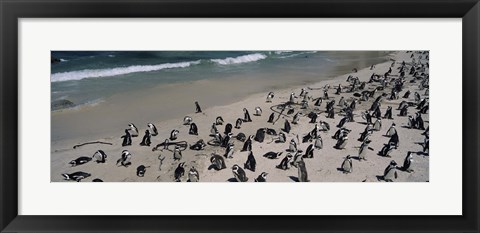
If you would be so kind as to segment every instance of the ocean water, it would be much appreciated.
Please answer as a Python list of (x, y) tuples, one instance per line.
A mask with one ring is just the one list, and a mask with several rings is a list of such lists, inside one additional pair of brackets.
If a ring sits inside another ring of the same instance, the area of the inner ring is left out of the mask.
[[(126, 92), (136, 91), (166, 84), (188, 82), (200, 80), (231, 79), (247, 77), (254, 81), (259, 80), (266, 89), (273, 87), (284, 87), (294, 84), (315, 82), (327, 79), (337, 75), (351, 71), (353, 67), (361, 68), (386, 61), (389, 51), (52, 51), (51, 56), (60, 60), (60, 62), (51, 64), (51, 101), (68, 100), (79, 106), (100, 104), (107, 101), (109, 97)], [(261, 90), (257, 86), (255, 90)]]

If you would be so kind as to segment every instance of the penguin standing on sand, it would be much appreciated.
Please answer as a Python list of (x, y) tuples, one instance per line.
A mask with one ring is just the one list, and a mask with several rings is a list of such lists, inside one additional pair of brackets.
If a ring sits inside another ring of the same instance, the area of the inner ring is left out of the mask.
[(292, 122), (292, 124), (298, 124), (299, 118), (300, 120), (300, 116), (303, 114), (299, 112), (297, 112), (294, 116)]
[(193, 167), (189, 170), (188, 177), (188, 182), (199, 182), (199, 172)]
[(289, 166), (293, 159), (293, 155), (289, 153), (282, 159), (282, 160), (279, 165), (276, 166), (276, 168), (283, 170), (288, 170), (289, 168)]
[(353, 165), (352, 160), (350, 155), (347, 155), (347, 156), (343, 162), (342, 163), (341, 168), (344, 174), (349, 173), (351, 173), (353, 170)]
[(225, 151), (224, 157), (227, 158), (233, 158), (234, 149), (234, 145), (233, 143), (229, 143), (226, 148)]
[(396, 166), (397, 164), (393, 159), (388, 166), (386, 168), (384, 172), (383, 179), (387, 182), (393, 182), (393, 179), (397, 179), (398, 177), (397, 171), (396, 170)]
[(252, 149), (252, 145), (253, 135), (250, 135), (246, 141), (245, 142), (241, 151), (243, 152), (244, 151), (251, 151)]
[(266, 178), (268, 174), (269, 173), (263, 172), (258, 176), (258, 177), (253, 180), (256, 182), (266, 182)]
[(305, 154), (304, 153), (303, 158), (312, 158), (314, 157), (314, 153), (313, 144), (310, 144), (307, 148)]
[(152, 136), (156, 136), (158, 135), (158, 131), (156, 127), (153, 123), (149, 123), (148, 122), (147, 127), (149, 130)]
[(335, 144), (334, 148), (339, 149), (344, 149), (348, 141), (348, 136), (344, 135), (342, 135), (337, 141), (336, 146)]
[(151, 144), (151, 135), (149, 130), (147, 129), (145, 132), (145, 134), (143, 138), (141, 143), (139, 144), (142, 146), (150, 146)]
[(136, 171), (137, 176), (141, 177), (145, 177), (144, 176), (146, 172), (146, 168), (150, 167), (149, 166), (147, 167), (143, 165), (141, 165), (137, 167), (137, 173)]
[(377, 118), (377, 119), (373, 125), (373, 130), (378, 131), (380, 131), (382, 126), (382, 123), (380, 118)]
[(421, 118), (421, 113), (417, 112), (419, 113), (416, 113), (416, 118), (415, 120), (416, 124), (416, 128), (418, 129), (425, 130), (424, 123), (424, 121), (422, 117)]
[(218, 171), (226, 168), (226, 164), (224, 158), (221, 156), (217, 154), (212, 154), (211, 159), (210, 157), (210, 161), (211, 163), (213, 168)]
[(223, 125), (224, 121), (222, 117), (220, 116), (219, 115), (216, 119), (215, 124), (218, 125)]
[(244, 119), (242, 119), (246, 122), (250, 122), (252, 121), (249, 113), (247, 109), (245, 108), (243, 109), (244, 115)]
[(265, 138), (266, 130), (265, 128), (261, 128), (257, 130), (254, 140), (255, 140), (261, 143), (263, 142)]
[(387, 144), (385, 144), (383, 148), (380, 150), (379, 155), (385, 157), (391, 157), (390, 154), (393, 149), (396, 149), (394, 145), (395, 144), (389, 143)]
[(174, 173), (175, 182), (181, 182), (181, 177), (183, 177), (185, 173), (185, 169), (184, 168), (185, 162), (181, 162), (183, 163), (179, 163), (179, 164), (175, 170)]
[(241, 167), (236, 164), (232, 167), (232, 171), (237, 182), (246, 182), (248, 181), (248, 177), (246, 177), (246, 173), (245, 172)]
[(319, 134), (318, 136), (315, 140), (315, 141), (314, 145), (316, 149), (322, 149), (323, 147), (323, 140), (321, 136)]
[(274, 93), (273, 92), (269, 92), (266, 99), (266, 102), (270, 103), (274, 97)]
[(172, 141), (176, 140), (177, 138), (177, 136), (179, 132), (177, 129), (175, 129), (171, 131), (170, 138), (168, 138)]
[(361, 145), (359, 149), (359, 150), (358, 154), (359, 153), (358, 157), (359, 161), (363, 160), (367, 160), (366, 158), (367, 150), (372, 148), (367, 147), (371, 141), (372, 140), (365, 140)]
[(243, 121), (241, 118), (238, 118), (236, 121), (235, 127), (236, 129), (240, 129)]
[(292, 152), (297, 152), (297, 145), (294, 139), (291, 139), (289, 146), (289, 151)]
[(104, 163), (106, 162), (107, 154), (102, 150), (98, 150), (93, 154), (92, 158), (95, 158), (96, 162), (99, 163)]
[(195, 101), (196, 111), (196, 113), (202, 113), (201, 107), (200, 106), (198, 102), (199, 101)]
[(309, 182), (308, 177), (308, 175), (305, 163), (303, 160), (298, 160), (300, 161), (296, 161), (295, 164), (297, 166), (298, 170), (298, 182)]
[(125, 129), (125, 135), (124, 135), (120, 138), (123, 138), (122, 146), (124, 147), (125, 146), (130, 146), (132, 143), (131, 135), (128, 129)]
[(190, 125), (189, 134), (192, 135), (198, 135), (198, 128), (196, 124), (195, 123), (191, 123)]
[(186, 125), (190, 125), (191, 124), (193, 120), (192, 117), (188, 116), (185, 116), (184, 119), (184, 123), (182, 124)]
[(255, 115), (257, 116), (261, 116), (262, 114), (262, 109), (261, 108), (257, 106), (255, 109)]
[(388, 106), (384, 116), (383, 118), (388, 119), (393, 119), (392, 116), (392, 107), (390, 106)]
[(274, 115), (273, 111), (269, 117), (267, 122), (269, 123), (273, 123), (275, 114)]
[(253, 171), (251, 172), (255, 172), (256, 166), (256, 161), (252, 151), (249, 151), (249, 156), (248, 154), (247, 160), (244, 164), (244, 169), (247, 169)]
[(177, 160), (181, 160), (182, 158), (182, 153), (179, 146), (177, 145), (176, 145), (173, 152), (173, 157), (175, 161)]
[(81, 157), (80, 157), (76, 159), (69, 162), (72, 166), (72, 167), (75, 166), (79, 165), (84, 164), (92, 160), (92, 158), (83, 156)]
[(403, 165), (402, 170), (407, 172), (410, 173), (414, 171), (411, 167), (413, 161), (412, 154), (411, 156), (412, 152), (408, 150), (407, 155), (404, 160), (404, 164)]
[(118, 160), (117, 161), (116, 166), (117, 164), (117, 167), (120, 162), (121, 166), (123, 166), (127, 167), (132, 164), (131, 163), (130, 161), (132, 157), (132, 156), (130, 152), (126, 150), (123, 150), (121, 156), (122, 157)]
[(137, 127), (132, 123), (131, 123), (127, 126), (129, 126), (130, 135), (133, 137), (137, 137), (139, 134)]
[(392, 123), (392, 124), (388, 130), (387, 129), (386, 136), (390, 137), (395, 134), (397, 133), (396, 128), (395, 129), (396, 124), (394, 123)]
[(291, 126), (287, 119), (286, 118), (284, 125), (284, 129), (283, 129), (286, 133), (290, 133), (291, 127)]
[(218, 130), (215, 123), (213, 123), (210, 131), (211, 135), (214, 135), (218, 133)]
[(396, 147), (399, 147), (399, 138), (398, 133), (396, 133), (391, 136), (389, 141), (388, 144), (392, 144)]
[(224, 134), (228, 134), (232, 132), (232, 130), (233, 126), (229, 123), (225, 125), (225, 127)]

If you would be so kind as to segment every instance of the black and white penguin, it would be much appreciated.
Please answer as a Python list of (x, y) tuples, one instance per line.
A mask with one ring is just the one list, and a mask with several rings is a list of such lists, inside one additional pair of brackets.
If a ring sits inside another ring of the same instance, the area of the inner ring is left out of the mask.
[(176, 140), (177, 138), (177, 136), (179, 132), (177, 129), (173, 129), (175, 130), (172, 130), (170, 134), (170, 138), (168, 138), (172, 141)]
[(425, 130), (424, 121), (422, 117), (420, 112), (418, 112), (417, 111), (415, 120), (416, 124), (416, 128), (418, 129)]
[(298, 148), (297, 150), (297, 144), (294, 139), (291, 139), (289, 146), (289, 151), (292, 152), (297, 152)]
[(389, 141), (388, 144), (392, 144), (396, 147), (399, 147), (399, 138), (398, 133), (396, 133), (391, 136)]
[(212, 154), (210, 161), (212, 165), (211, 165), (216, 171), (221, 170), (226, 168), (226, 164), (224, 158), (221, 156), (217, 154)]
[(246, 122), (250, 122), (252, 121), (249, 113), (247, 109), (245, 107), (243, 110), (244, 114), (244, 119), (242, 120)]
[(390, 137), (395, 134), (397, 133), (396, 128), (395, 129), (396, 124), (394, 123), (392, 123), (392, 124), (388, 130), (387, 131), (385, 135), (389, 137)]
[(142, 146), (150, 146), (151, 144), (151, 135), (149, 130), (147, 129), (145, 132), (145, 134), (143, 138), (141, 143), (139, 144)]
[(415, 121), (415, 119), (411, 116), (409, 116), (408, 119), (407, 127), (410, 129), (414, 128), (416, 124)]
[(95, 158), (95, 161), (98, 163), (104, 163), (106, 162), (107, 154), (102, 150), (98, 150), (93, 154), (92, 158)]
[(308, 123), (316, 123), (316, 121), (318, 117), (318, 115), (316, 113), (312, 112), (308, 114), (309, 119), (310, 117), (310, 122)]
[(255, 115), (257, 116), (261, 116), (262, 114), (262, 109), (261, 108), (257, 106), (256, 108), (255, 106)]
[(144, 176), (146, 172), (146, 168), (151, 167), (149, 166), (147, 167), (143, 165), (141, 165), (137, 167), (136, 172), (137, 176), (141, 177), (145, 177)]
[(358, 156), (359, 161), (366, 160), (366, 156), (368, 149), (373, 150), (373, 149), (369, 147), (371, 140), (366, 139), (368, 140), (363, 141), (359, 149)]
[(386, 119), (393, 119), (392, 114), (392, 107), (390, 106), (388, 106), (384, 116), (383, 118)]
[(315, 140), (314, 145), (316, 149), (322, 149), (323, 147), (323, 140), (321, 136), (319, 135)]
[(63, 173), (62, 175), (65, 179), (66, 180), (73, 180), (79, 182), (83, 179), (90, 177), (92, 175), (89, 173), (83, 172), (81, 171), (77, 171), (79, 172), (69, 173)]
[(202, 111), (200, 106), (198, 102), (199, 101), (195, 101), (196, 111), (196, 113), (201, 113)]
[(265, 128), (261, 128), (257, 130), (254, 140), (259, 142), (261, 143), (263, 142), (265, 138), (266, 130)]
[(269, 123), (273, 123), (275, 114), (274, 115), (273, 111), (269, 117), (267, 122)]
[(324, 131), (328, 131), (330, 130), (330, 126), (327, 122), (323, 121), (320, 121), (319, 124), (323, 132)]
[(121, 156), (121, 158), (117, 160), (116, 165), (121, 164), (119, 165), (127, 167), (132, 164), (131, 163), (130, 161), (132, 157), (132, 154), (127, 150), (123, 150)]
[(228, 123), (229, 124), (226, 124), (224, 132), (224, 134), (228, 134), (232, 132), (232, 128), (233, 128), (232, 124)]
[(215, 124), (218, 125), (223, 125), (224, 121), (222, 117), (220, 116), (219, 115), (216, 119)]
[(393, 182), (393, 179), (397, 179), (398, 177), (398, 175), (396, 170), (397, 166), (396, 168), (397, 163), (393, 160), (389, 164), (384, 171), (383, 179), (387, 182)]
[(321, 104), (323, 101), (323, 99), (321, 98), (317, 98), (316, 103), (315, 101), (314, 106), (321, 106)]
[(246, 141), (244, 143), (243, 147), (241, 151), (243, 152), (244, 151), (251, 151), (252, 149), (252, 145), (253, 135), (250, 135)]
[(396, 149), (395, 145), (390, 143), (386, 144), (382, 148), (378, 154), (381, 156), (386, 157), (391, 157), (390, 154), (393, 149)]
[(407, 116), (408, 112), (408, 105), (404, 105), (400, 110), (400, 112), (399, 116)]
[(131, 135), (128, 129), (125, 129), (125, 135), (124, 135), (120, 138), (123, 138), (122, 146), (124, 147), (125, 146), (130, 146), (132, 143)]
[(185, 116), (184, 119), (183, 124), (186, 125), (190, 125), (193, 121), (192, 117), (188, 116)]
[(211, 135), (214, 135), (218, 133), (218, 130), (215, 123), (213, 123), (210, 131)]
[(251, 172), (255, 172), (256, 166), (256, 161), (252, 151), (249, 151), (249, 156), (248, 154), (247, 160), (244, 164), (244, 169), (247, 169), (253, 171)]
[(173, 151), (173, 155), (174, 161), (179, 160), (183, 159), (182, 158), (182, 153), (179, 146), (177, 145), (176, 145)]
[(233, 158), (234, 149), (234, 145), (233, 143), (229, 143), (226, 147), (224, 155), (225, 158)]
[(352, 160), (350, 155), (347, 155), (347, 156), (342, 163), (341, 168), (344, 174), (349, 173), (351, 173), (353, 170), (353, 165)]
[(279, 165), (278, 165), (275, 167), (283, 170), (285, 170), (289, 169), (289, 166), (293, 159), (293, 155), (289, 153), (282, 159), (282, 160)]
[(206, 146), (206, 145), (203, 139), (201, 139), (194, 144), (190, 146), (191, 151), (192, 150), (196, 150), (198, 151), (200, 150), (204, 150)]
[(290, 133), (291, 127), (291, 126), (287, 119), (286, 119), (284, 124), (284, 128), (282, 130), (287, 133)]
[(349, 122), (349, 118), (347, 117), (343, 117), (340, 121), (338, 125), (337, 126), (338, 128), (342, 128), (345, 124), (345, 123)]
[(189, 132), (190, 135), (198, 135), (198, 128), (196, 124), (195, 123), (191, 123), (190, 125)]
[(292, 122), (292, 124), (298, 124), (298, 122), (300, 118), (302, 115), (302, 113), (298, 112), (294, 115)]
[(185, 173), (185, 167), (184, 169), (185, 162), (181, 162), (183, 163), (179, 163), (177, 167), (174, 172), (174, 181), (177, 182), (181, 182), (181, 177), (183, 177)]
[(269, 173), (263, 172), (255, 179), (253, 180), (256, 182), (266, 182), (266, 178), (268, 174)]
[(149, 123), (148, 122), (147, 127), (149, 130), (152, 136), (156, 136), (158, 135), (158, 131), (156, 127), (153, 123)]
[(403, 98), (404, 98), (408, 99), (411, 92), (409, 91), (411, 90), (407, 90), (403, 96)]
[(139, 134), (139, 132), (136, 126), (132, 123), (131, 123), (127, 126), (129, 126), (128, 130), (130, 131), (130, 135), (133, 137), (137, 137)]
[(276, 159), (280, 157), (283, 153), (284, 152), (277, 152), (271, 151), (266, 153), (262, 156), (270, 159)]
[(236, 121), (235, 127), (236, 129), (240, 129), (243, 121), (241, 118), (238, 118)]
[(282, 132), (281, 132), (277, 135), (279, 135), (277, 139), (276, 141), (275, 139), (275, 143), (285, 143), (286, 141), (286, 135)]
[(84, 164), (92, 160), (92, 158), (83, 156), (81, 157), (80, 157), (76, 159), (69, 162), (72, 166), (72, 167), (75, 166)]
[(303, 158), (312, 158), (314, 157), (314, 153), (313, 144), (310, 144), (307, 148), (304, 155), (303, 154)]
[(340, 137), (337, 141), (336, 146), (335, 144), (334, 148), (339, 149), (344, 149), (348, 141), (348, 136), (344, 136)]
[(410, 151), (408, 151), (407, 154), (407, 156), (405, 157), (403, 165), (402, 170), (407, 172), (410, 173), (414, 171), (411, 167), (413, 161), (412, 154), (411, 156), (412, 152)]
[(232, 171), (237, 182), (246, 182), (248, 181), (248, 177), (246, 177), (246, 173), (245, 172), (241, 167), (236, 164), (232, 167)]
[(274, 97), (274, 93), (273, 92), (269, 92), (266, 98), (266, 102), (272, 102), (272, 100)]
[(382, 126), (382, 123), (380, 118), (376, 118), (378, 119), (374, 122), (373, 126), (373, 130), (378, 131), (380, 131)]
[(296, 161), (295, 164), (298, 169), (298, 182), (309, 182), (308, 175), (305, 163), (303, 160), (298, 160), (300, 161)]
[(199, 180), (199, 172), (193, 167), (189, 170), (188, 177), (188, 182), (199, 182), (200, 178)]

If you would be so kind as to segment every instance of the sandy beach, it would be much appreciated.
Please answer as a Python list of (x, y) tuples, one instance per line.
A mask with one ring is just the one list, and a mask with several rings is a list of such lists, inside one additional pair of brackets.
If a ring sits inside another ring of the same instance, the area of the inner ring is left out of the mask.
[[(238, 118), (244, 118), (244, 108), (248, 109), (252, 122), (242, 122), (240, 129), (232, 127), (233, 136), (243, 133), (246, 137), (255, 136), (258, 129), (263, 128), (274, 129), (277, 135), (265, 135), (265, 142), (252, 141), (252, 151), (256, 161), (255, 172), (244, 168), (248, 182), (252, 182), (263, 172), (268, 173), (266, 182), (298, 182), (298, 170), (294, 165), (285, 171), (276, 167), (288, 153), (290, 141), (295, 140), (302, 155), (314, 141), (302, 143), (302, 138), (323, 121), (329, 124), (330, 130), (317, 132), (323, 140), (323, 148), (313, 150), (313, 158), (303, 158), (310, 182), (386, 182), (383, 178), (385, 168), (394, 160), (397, 164), (397, 177), (393, 182), (429, 182), (429, 153), (423, 153), (424, 130), (408, 128), (409, 116), (414, 116), (419, 111), (416, 107), (415, 93), (419, 94), (421, 100), (426, 98), (428, 103), (428, 88), (421, 88), (420, 83), (423, 79), (414, 77), (409, 73), (413, 59), (416, 63), (427, 64), (426, 54), (402, 51), (389, 54), (391, 61), (370, 66), (352, 67), (344, 74), (329, 80), (308, 84), (298, 83), (289, 88), (282, 88), (265, 90), (253, 87), (250, 96), (232, 104), (226, 100), (222, 103), (222, 96), (228, 95), (235, 97), (236, 93), (229, 84), (228, 80), (214, 80), (216, 85), (225, 86), (212, 95), (218, 105), (213, 106), (208, 98), (198, 100), (202, 109), (202, 113), (195, 113), (195, 99), (187, 95), (184, 100), (160, 99), (150, 93), (171, 91), (175, 89), (175, 85), (182, 85), (182, 90), (191, 93), (201, 90), (208, 90), (209, 80), (192, 81), (193, 85), (173, 84), (166, 87), (154, 87), (158, 90), (147, 93), (138, 93), (136, 99), (142, 99), (142, 103), (152, 107), (140, 117), (131, 119), (127, 113), (123, 116), (109, 114), (114, 107), (108, 103), (102, 104), (101, 110), (92, 111), (92, 118), (79, 117), (73, 121), (79, 122), (72, 129), (82, 131), (82, 125), (87, 124), (94, 118), (101, 129), (90, 135), (88, 129), (84, 129), (81, 136), (69, 135), (68, 139), (52, 138), (51, 159), (51, 182), (70, 182), (60, 174), (80, 171), (90, 173), (82, 182), (90, 182), (95, 179), (100, 179), (105, 182), (174, 182), (174, 175), (179, 163), (185, 163), (185, 175), (179, 179), (183, 182), (187, 181), (189, 169), (193, 167), (199, 172), (199, 182), (229, 182), (236, 181), (231, 168), (236, 164), (243, 168), (249, 154), (249, 151), (240, 151), (245, 143), (235, 138), (230, 139), (234, 146), (232, 158), (224, 158), (226, 147), (212, 145), (211, 126), (220, 115), (225, 123), (216, 126), (222, 137), (227, 123), (234, 125)], [(382, 117), (380, 130), (372, 132), (369, 137), (370, 143), (364, 160), (357, 159), (362, 141), (357, 140), (368, 125), (362, 114), (371, 108), (373, 101), (382, 94), (380, 109)], [(340, 129), (336, 126), (345, 115), (341, 110), (345, 107), (338, 104), (342, 97), (349, 104), (354, 100), (358, 101), (353, 112), (354, 121), (345, 123), (343, 127), (349, 130), (347, 143), (344, 149), (333, 148), (338, 140), (331, 137)], [(169, 137), (173, 129), (179, 130), (178, 138), (170, 142), (185, 142), (189, 145), (182, 153), (181, 160), (175, 160), (172, 144), (166, 150), (161, 147), (154, 151), (152, 149)], [(150, 119), (149, 116), (158, 111), (170, 112), (174, 115), (190, 116), (198, 128), (198, 135), (189, 134), (190, 125), (185, 125), (183, 117), (166, 120)], [(399, 141), (397, 148), (392, 150), (389, 157), (379, 156), (379, 152), (390, 139), (386, 134), (392, 123), (395, 123)], [(93, 160), (81, 165), (71, 166), (69, 162), (81, 156), (91, 157), (98, 150), (102, 150), (107, 154), (106, 163), (98, 163)], [(398, 98), (390, 99), (393, 84), (390, 80), (398, 79), (403, 60), (405, 64), (405, 76), (402, 91), (398, 93)], [(130, 122), (138, 127), (139, 137), (132, 137), (132, 146), (122, 146), (122, 135)], [(154, 123), (159, 135), (151, 137), (151, 146), (140, 146), (148, 123)], [(223, 156), (227, 168), (220, 170), (212, 169), (210, 160), (212, 153)], [(391, 68), (386, 88), (381, 88), (382, 82), (369, 82), (373, 73), (381, 77)], [(346, 80), (350, 76), (361, 82), (366, 82), (364, 90), (347, 91), (352, 82)], [(292, 114), (287, 114), (287, 109), (280, 115), (282, 110), (276, 107), (289, 102), (291, 93), (295, 94)], [(131, 165), (127, 166), (116, 165), (125, 149), (131, 153)], [(402, 171), (404, 160), (409, 151), (413, 152), (412, 172)], [(342, 171), (342, 163), (349, 154), (352, 158), (352, 170), (349, 174)], [(406, 116), (399, 116), (398, 107), (402, 101), (415, 103), (408, 108)], [(191, 104), (191, 111), (176, 110), (175, 101)], [(326, 105), (334, 99), (334, 118), (327, 118)], [(208, 143), (203, 150), (192, 150), (188, 148), (200, 140)], [(365, 101), (360, 100), (358, 93), (377, 90), (374, 95)], [(262, 156), (270, 151), (283, 153), (278, 158), (272, 159)], [(299, 95), (303, 89), (308, 92), (306, 99), (308, 106), (302, 110), (301, 102), (305, 98)], [(129, 111), (137, 111), (127, 99), (123, 100), (121, 96), (112, 96), (119, 101), (125, 102), (129, 107)], [(124, 124), (108, 123), (110, 117), (123, 117)], [(318, 98), (323, 98), (326, 85), (329, 98), (323, 100), (319, 107), (314, 105)], [(137, 168), (140, 164), (147, 168), (144, 177), (137, 176)], [(280, 132), (285, 132), (286, 143), (275, 143)], [(429, 110), (421, 116), (425, 123), (424, 128), (429, 126)], [(65, 120), (62, 116), (65, 112), (55, 112), (52, 120)], [(312, 112), (319, 114), (315, 122), (311, 124), (308, 116)], [(89, 144), (72, 149), (75, 145), (97, 141), (111, 144)], [(383, 118), (388, 107), (392, 108), (392, 119)], [(287, 133), (282, 130), (287, 119), (292, 129)], [(302, 113), (296, 125), (292, 123), (293, 118), (298, 112)], [(273, 111), (275, 118), (274, 124), (266, 122)], [(270, 102), (265, 101), (269, 92), (273, 92), (274, 96)], [(262, 115), (255, 115), (255, 107), (261, 107)], [(338, 85), (342, 86), (342, 93), (336, 94)], [(244, 79), (245, 84), (256, 82), (254, 80)], [(420, 72), (428, 76), (428, 67)], [(403, 98), (406, 91), (411, 93), (407, 98)]]

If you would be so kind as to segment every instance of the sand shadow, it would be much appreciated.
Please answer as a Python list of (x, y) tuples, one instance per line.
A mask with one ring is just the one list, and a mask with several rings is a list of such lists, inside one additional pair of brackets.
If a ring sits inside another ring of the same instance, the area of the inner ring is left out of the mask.
[(299, 177), (289, 176), (289, 178), (295, 182), (300, 182), (298, 178)]
[(376, 175), (377, 181), (384, 181), (384, 176), (381, 176), (377, 175), (377, 177)]

